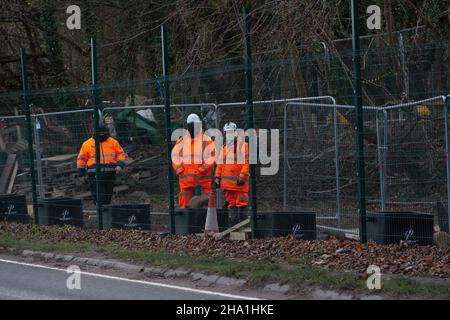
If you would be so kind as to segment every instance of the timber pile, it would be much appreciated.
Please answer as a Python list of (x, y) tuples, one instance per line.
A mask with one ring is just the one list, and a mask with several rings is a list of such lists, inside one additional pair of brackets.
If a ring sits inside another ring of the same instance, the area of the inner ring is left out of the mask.
[(46, 170), (48, 175), (57, 175), (61, 174), (74, 173), (76, 170), (76, 160), (77, 154), (69, 154), (67, 155), (62, 155), (46, 158), (41, 159), (42, 165)]
[[(128, 157), (126, 163), (126, 167), (122, 175), (117, 177), (114, 191), (115, 197), (124, 198), (118, 203), (126, 202), (127, 195), (136, 191), (144, 191), (149, 192), (153, 190), (161, 191), (161, 181), (164, 181), (166, 171), (162, 169), (166, 159), (160, 155), (152, 155), (148, 156), (146, 152), (142, 152), (134, 158)], [(51, 197), (72, 196), (77, 198), (89, 200), (91, 196), (88, 184), (80, 184), (76, 176), (76, 162), (77, 154), (66, 154), (41, 159), (42, 168), (45, 187), (45, 197)], [(31, 192), (31, 185), (28, 176), (16, 182), (17, 189), (26, 193)]]

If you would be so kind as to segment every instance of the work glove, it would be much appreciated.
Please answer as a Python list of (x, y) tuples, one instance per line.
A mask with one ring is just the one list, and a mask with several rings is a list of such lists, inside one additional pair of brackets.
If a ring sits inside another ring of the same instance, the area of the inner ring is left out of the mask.
[(115, 169), (116, 174), (120, 174), (123, 170), (121, 166), (116, 166)]
[(245, 181), (243, 179), (239, 178), (236, 183), (237, 183), (238, 186), (241, 186), (245, 184)]
[(77, 174), (78, 180), (80, 184), (83, 184), (87, 182), (86, 173), (86, 172), (85, 168), (78, 168), (77, 170)]
[(184, 168), (180, 166), (176, 171), (177, 176), (178, 175), (180, 175), (184, 172)]
[(77, 168), (77, 176), (80, 178), (85, 176), (86, 174), (86, 169), (84, 168), (79, 167), (81, 168)]

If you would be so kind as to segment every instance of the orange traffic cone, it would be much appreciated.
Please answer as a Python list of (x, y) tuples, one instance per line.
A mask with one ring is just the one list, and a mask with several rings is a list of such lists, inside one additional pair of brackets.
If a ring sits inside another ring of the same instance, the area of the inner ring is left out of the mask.
[(210, 194), (209, 200), (208, 203), (207, 213), (204, 231), (205, 235), (206, 235), (219, 232), (217, 216), (217, 212), (215, 202), (215, 192), (213, 189)]

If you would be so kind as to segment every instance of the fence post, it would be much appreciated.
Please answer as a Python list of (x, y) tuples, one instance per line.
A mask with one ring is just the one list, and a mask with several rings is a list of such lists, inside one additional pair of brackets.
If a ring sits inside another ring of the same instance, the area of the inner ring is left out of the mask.
[[(252, 75), (251, 54), (251, 47), (250, 24), (249, 20), (248, 5), (246, 1), (243, 7), (244, 29), (245, 40), (244, 55), (245, 90), (246, 96), (247, 121), (248, 129), (254, 128), (253, 109)], [(251, 224), (252, 228), (252, 238), (256, 238), (257, 220), (257, 210), (256, 187), (256, 175), (255, 164), (250, 164), (250, 202), (252, 214)]]
[(38, 118), (34, 116), (34, 138), (35, 144), (36, 162), (38, 177), (39, 190), (39, 194), (40, 198), (44, 198), (45, 196), (45, 190), (43, 177), (42, 166), (41, 158), (40, 141), (40, 123)]
[(97, 84), (98, 86), (97, 71), (97, 59), (96, 40), (93, 36), (91, 39), (91, 74), (93, 102), (94, 122), (94, 128), (95, 150), (95, 160), (96, 162), (95, 167), (96, 189), (96, 207), (98, 222), (98, 228), (103, 230), (102, 207), (102, 198), (101, 194), (103, 191), (100, 184), (101, 180), (100, 161), (100, 145), (98, 137), (99, 121), (98, 105), (101, 103), (98, 95), (98, 91)]
[(353, 48), (352, 52), (354, 91), (354, 97), (356, 125), (356, 145), (357, 167), (358, 189), (358, 208), (360, 219), (360, 243), (367, 243), (366, 224), (366, 214), (365, 191), (365, 172), (364, 155), (363, 124), (363, 115), (361, 91), (362, 91), (361, 78), (360, 53), (359, 17), (358, 10), (358, 0), (351, 0), (352, 24), (352, 40)]
[(449, 146), (448, 129), (448, 116), (450, 104), (450, 96), (447, 96), (444, 101), (444, 109), (445, 131), (445, 140), (446, 156), (446, 160), (447, 182), (447, 204), (448, 224), (448, 229), (447, 231), (450, 235), (450, 150)]
[(380, 128), (379, 112), (377, 109), (376, 114), (376, 124), (377, 144), (378, 166), (379, 171), (380, 189), (380, 209), (381, 211), (385, 211), (385, 200), (384, 185), (383, 164), (383, 156), (382, 152), (383, 145), (382, 147)]
[(388, 146), (388, 115), (386, 110), (383, 110), (383, 118), (384, 122), (383, 127), (383, 174), (384, 192), (385, 206), (388, 201), (389, 200), (387, 188), (387, 166)]
[(172, 133), (171, 122), (170, 97), (170, 84), (169, 73), (168, 50), (168, 46), (167, 31), (165, 26), (161, 24), (162, 59), (164, 90), (165, 121), (166, 123), (166, 144), (168, 181), (169, 207), (169, 220), (170, 230), (171, 234), (175, 234), (175, 217), (174, 194), (174, 179), (172, 167), (171, 152), (171, 137)]
[[(222, 208), (223, 198), (223, 194), (219, 187), (218, 189), (217, 187), (215, 194), (216, 196), (216, 207), (218, 208)], [(219, 110), (220, 110), (219, 106), (215, 104), (215, 110), (216, 114), (215, 123), (215, 128), (219, 130), (220, 130), (220, 120), (221, 122), (220, 114)]]
[(36, 181), (34, 163), (33, 148), (33, 144), (30, 109), (29, 102), (29, 87), (27, 69), (26, 51), (24, 47), (20, 49), (21, 68), (22, 78), (23, 94), (23, 98), (24, 106), (26, 117), (27, 137), (28, 143), (28, 150), (30, 171), (32, 187), (32, 194), (33, 212), (36, 224), (39, 224), (39, 215), (37, 201)]
[(339, 156), (339, 150), (338, 127), (338, 116), (337, 111), (336, 102), (334, 98), (332, 98), (332, 101), (334, 105), (333, 112), (333, 132), (334, 136), (335, 154), (335, 165), (336, 187), (336, 202), (337, 210), (338, 226), (340, 229), (341, 225), (341, 213), (340, 190), (340, 179)]
[(283, 210), (286, 210), (287, 204), (287, 160), (288, 162), (287, 153), (287, 115), (289, 103), (284, 104), (283, 125)]

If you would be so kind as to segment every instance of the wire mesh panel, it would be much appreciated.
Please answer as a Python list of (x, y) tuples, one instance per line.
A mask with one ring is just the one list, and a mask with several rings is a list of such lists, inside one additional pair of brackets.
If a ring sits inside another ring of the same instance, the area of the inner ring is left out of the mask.
[(34, 155), (36, 172), (37, 192), (39, 199), (39, 214), (42, 224), (71, 224), (83, 227), (85, 220), (90, 220), (88, 215), (83, 216), (83, 207), (89, 212), (90, 206), (86, 200), (90, 194), (86, 192), (85, 184), (77, 179), (77, 157), (83, 142), (93, 136), (93, 116), (91, 108), (68, 111), (60, 111), (43, 113), (41, 108), (34, 108), (31, 123), (33, 133)]
[[(437, 214), (442, 211), (446, 211), (447, 193), (447, 157), (446, 145), (448, 138), (447, 119), (443, 96), (431, 99), (407, 104), (401, 104), (387, 108), (383, 124), (387, 133), (387, 143), (383, 147), (385, 162), (384, 178), (385, 206), (386, 210), (403, 211), (414, 211)], [(441, 228), (445, 216), (441, 214), (440, 223)]]
[(28, 213), (28, 203), (31, 203), (31, 186), (29, 170), (28, 144), (26, 138), (26, 133), (25, 117), (21, 116), (0, 117), (0, 214), (0, 221), (19, 222), (29, 222), (31, 217)]
[(286, 149), (285, 165), (286, 193), (285, 206), (289, 208), (306, 208), (317, 212), (318, 224), (333, 227), (341, 226), (349, 229), (355, 227), (357, 221), (354, 214), (356, 206), (355, 184), (354, 140), (353, 111), (351, 107), (343, 108), (338, 108), (328, 99), (318, 99), (318, 101), (293, 103), (287, 105), (286, 112), (285, 151)]
[[(77, 156), (83, 142), (92, 135), (93, 118), (90, 86), (77, 86), (31, 90), (29, 98), (29, 104), (31, 116), (30, 126), (32, 131), (31, 142), (33, 146), (33, 154), (35, 170), (39, 223), (46, 224), (66, 224), (78, 226), (90, 225), (89, 216), (83, 213), (83, 205), (86, 197), (85, 192), (77, 178)], [(85, 208), (89, 211), (89, 205)]]
[[(254, 157), (256, 166), (256, 194), (258, 213), (258, 224), (257, 237), (266, 237), (274, 227), (281, 234), (292, 234), (293, 224), (289, 222), (295, 213), (305, 213), (309, 211), (307, 206), (286, 205), (287, 198), (292, 203), (296, 201), (296, 195), (287, 195), (287, 185), (291, 184), (285, 170), (287, 161), (286, 151), (290, 148), (286, 148), (286, 136), (285, 132), (290, 129), (285, 124), (286, 104), (302, 101), (313, 101), (330, 100), (330, 98), (299, 98), (259, 101), (254, 101), (254, 126), (257, 136), (257, 140)], [(218, 125), (221, 130), (227, 122), (236, 122), (237, 127), (244, 130), (248, 130), (247, 107), (245, 102), (239, 103), (223, 103), (218, 106)], [(282, 215), (280, 211), (285, 211), (284, 220), (285, 224), (280, 226), (277, 222)], [(246, 131), (246, 138), (251, 146), (252, 135), (250, 131)], [(290, 140), (287, 144), (295, 145), (295, 140)], [(250, 154), (253, 151), (250, 146)], [(275, 212), (280, 213), (273, 216)]]

